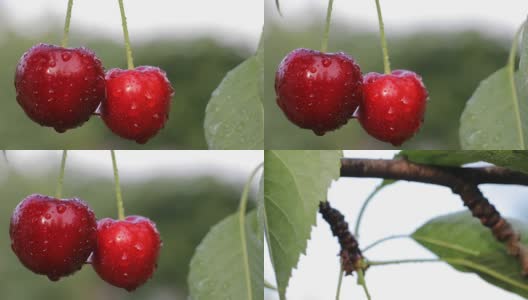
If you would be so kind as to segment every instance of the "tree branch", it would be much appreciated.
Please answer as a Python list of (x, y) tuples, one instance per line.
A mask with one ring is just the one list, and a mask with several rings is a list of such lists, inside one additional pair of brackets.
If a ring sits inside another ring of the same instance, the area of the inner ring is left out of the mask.
[(507, 246), (508, 253), (518, 258), (524, 275), (528, 277), (528, 249), (520, 241), (520, 234), (514, 230), (511, 224), (503, 218), (493, 205), (486, 199), (478, 187), (482, 183), (495, 183), (528, 185), (528, 175), (518, 172), (499, 167), (473, 168), (447, 167), (426, 165), (411, 162), (405, 159), (393, 160), (359, 159), (342, 159), (341, 177), (372, 177), (388, 179), (413, 181), (417, 182), (434, 184), (448, 187), (455, 193), (459, 195), (474, 217), (478, 218), (484, 226), (490, 228), (495, 238)]
[(501, 167), (491, 167), (473, 168), (451, 167), (427, 165), (415, 163), (402, 159), (393, 160), (371, 159), (357, 159), (345, 158), (341, 160), (342, 164), (341, 169), (341, 177), (369, 177), (411, 181), (441, 185), (449, 187), (453, 185), (452, 180), (454, 176), (461, 178), (474, 184), (487, 184), (485, 183), (528, 185), (528, 174)]
[(444, 169), (449, 172), (457, 176), (468, 180), (476, 184), (501, 184), (524, 185), (528, 186), (528, 174), (521, 172), (511, 170), (507, 168), (501, 167), (492, 166), (492, 167), (473, 168), (451, 167), (439, 167), (440, 169)]

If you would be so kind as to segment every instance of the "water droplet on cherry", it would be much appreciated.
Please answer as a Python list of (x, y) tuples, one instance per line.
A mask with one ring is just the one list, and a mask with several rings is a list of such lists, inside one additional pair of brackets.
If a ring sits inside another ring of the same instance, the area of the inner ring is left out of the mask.
[(62, 214), (63, 213), (65, 212), (67, 208), (63, 205), (58, 205), (57, 208), (58, 213)]
[(66, 52), (61, 55), (61, 56), (63, 60), (64, 61), (66, 62), (70, 60), (71, 58), (71, 54), (67, 52)]

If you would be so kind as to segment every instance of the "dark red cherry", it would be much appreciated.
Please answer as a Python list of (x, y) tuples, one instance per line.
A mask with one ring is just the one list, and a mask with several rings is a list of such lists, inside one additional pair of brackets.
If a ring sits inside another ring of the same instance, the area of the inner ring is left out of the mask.
[(396, 70), (389, 74), (370, 73), (364, 76), (363, 91), (364, 96), (359, 113), (359, 121), (365, 130), (372, 136), (382, 141), (398, 146), (413, 136), (420, 128), (423, 122), (428, 94), (420, 76), (413, 72), (404, 70)]
[(337, 129), (348, 122), (360, 103), (362, 94), (362, 76), (360, 68), (353, 58), (342, 52), (336, 53), (324, 53), (313, 50), (300, 48), (292, 51), (281, 62), (276, 73), (275, 83), (276, 99), (277, 103), (289, 120), (301, 128), (310, 129), (317, 135), (323, 135), (327, 132)]
[(92, 260), (92, 264), (95, 270), (101, 278), (112, 285), (132, 291), (139, 287), (151, 278), (157, 266), (157, 262), (161, 246), (161, 242), (159, 232), (157, 231), (155, 223), (147, 218), (139, 216), (129, 216), (122, 220), (115, 220), (107, 218), (98, 221), (97, 226), (97, 245), (93, 254)]
[(165, 72), (156, 67), (146, 66), (142, 66), (131, 70), (112, 69), (106, 73), (107, 97), (103, 102), (101, 108), (101, 116), (108, 128), (116, 134), (124, 138), (134, 140), (138, 143), (143, 144), (155, 135), (163, 128), (168, 118), (170, 107), (170, 101), (173, 94), (173, 90), (169, 81), (166, 76)]
[(85, 48), (65, 48), (53, 45), (43, 44), (38, 44), (29, 49), (21, 58), (16, 69), (15, 79), (16, 99), (29, 118), (43, 126), (53, 127), (57, 132), (62, 132), (79, 126), (86, 122), (97, 108), (105, 96), (105, 90), (104, 71), (101, 63), (93, 51)]
[(35, 273), (48, 276), (50, 280), (55, 281), (65, 276), (71, 275), (81, 268), (95, 247), (96, 241), (96, 221), (93, 211), (87, 206), (85, 202), (77, 198), (61, 200), (43, 195), (34, 194), (27, 197), (17, 205), (11, 218), (10, 229), (11, 247), (23, 265)]

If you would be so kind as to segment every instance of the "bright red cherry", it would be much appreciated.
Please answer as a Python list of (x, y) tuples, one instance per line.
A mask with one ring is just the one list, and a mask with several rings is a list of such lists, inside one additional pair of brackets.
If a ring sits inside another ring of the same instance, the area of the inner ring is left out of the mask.
[(348, 122), (360, 103), (362, 94), (361, 88), (362, 84), (362, 76), (360, 68), (353, 58), (342, 52), (336, 53), (324, 53), (313, 50), (300, 48), (292, 51), (281, 62), (276, 73), (275, 81), (276, 101), (289, 120), (301, 128), (310, 129), (317, 135), (323, 135), (328, 131), (335, 130)]
[(74, 198), (61, 200), (43, 195), (34, 194), (27, 197), (17, 205), (11, 218), (10, 229), (11, 247), (23, 265), (35, 273), (45, 275), (52, 281), (56, 281), (65, 276), (71, 275), (81, 268), (95, 247), (96, 241), (96, 220), (93, 212), (82, 200)]
[(29, 49), (22, 57), (17, 65), (15, 77), (16, 99), (29, 118), (43, 126), (53, 127), (57, 132), (62, 132), (79, 126), (88, 120), (105, 96), (104, 70), (100, 61), (92, 50), (84, 48), (65, 48), (53, 45), (43, 44), (38, 44)]
[(370, 73), (364, 76), (363, 89), (364, 97), (359, 112), (359, 121), (365, 130), (372, 136), (382, 141), (398, 146), (413, 136), (419, 129), (423, 122), (428, 94), (420, 76), (413, 72), (405, 70), (396, 70), (389, 74)]
[(97, 226), (97, 245), (94, 251), (92, 259), (92, 264), (95, 270), (103, 280), (115, 286), (123, 288), (131, 292), (151, 278), (157, 266), (157, 262), (161, 246), (161, 242), (159, 232), (157, 231), (155, 223), (147, 218), (139, 216), (129, 216), (122, 220), (114, 220), (107, 218), (98, 221)]
[(108, 127), (116, 134), (124, 138), (134, 140), (138, 143), (143, 144), (156, 134), (159, 130), (163, 128), (168, 118), (170, 107), (170, 101), (173, 94), (173, 90), (165, 72), (156, 67), (146, 66), (142, 66), (130, 70), (112, 69), (106, 73), (107, 99), (103, 101), (101, 108), (101, 116)]

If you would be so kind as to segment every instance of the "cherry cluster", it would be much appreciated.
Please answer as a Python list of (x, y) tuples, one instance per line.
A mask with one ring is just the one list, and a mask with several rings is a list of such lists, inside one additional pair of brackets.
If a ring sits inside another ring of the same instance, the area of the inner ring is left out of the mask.
[(18, 102), (30, 119), (43, 126), (53, 127), (59, 133), (82, 125), (94, 114), (99, 115), (110, 130), (119, 136), (144, 144), (164, 126), (168, 118), (173, 89), (164, 71), (157, 67), (143, 66), (125, 70), (115, 68), (105, 72), (101, 62), (92, 50), (84, 48), (68, 48), (46, 44), (37, 44), (28, 50), (19, 61), (16, 70), (15, 79), (16, 97)]
[(275, 81), (276, 101), (288, 119), (301, 128), (310, 129), (317, 135), (323, 135), (327, 132), (335, 130), (347, 123), (350, 118), (357, 118), (367, 133), (380, 140), (398, 146), (413, 136), (419, 129), (423, 122), (428, 94), (420, 76), (413, 72), (405, 70), (395, 70), (389, 74), (369, 73), (363, 76), (360, 67), (352, 57), (343, 52), (333, 53), (326, 53), (309, 49), (300, 48), (292, 51), (281, 62), (276, 73)]
[(162, 243), (154, 222), (145, 217), (137, 216), (129, 216), (122, 220), (114, 220), (107, 218), (96, 221), (95, 214), (84, 201), (76, 198), (68, 199), (58, 199), (38, 194), (34, 194), (27, 197), (18, 204), (11, 218), (10, 229), (11, 247), (23, 265), (35, 273), (45, 275), (52, 281), (56, 281), (65, 276), (71, 275), (82, 268), (83, 264), (90, 263), (98, 275), (105, 281), (115, 286), (132, 291), (146, 282), (153, 274), (157, 266), (157, 261)]

